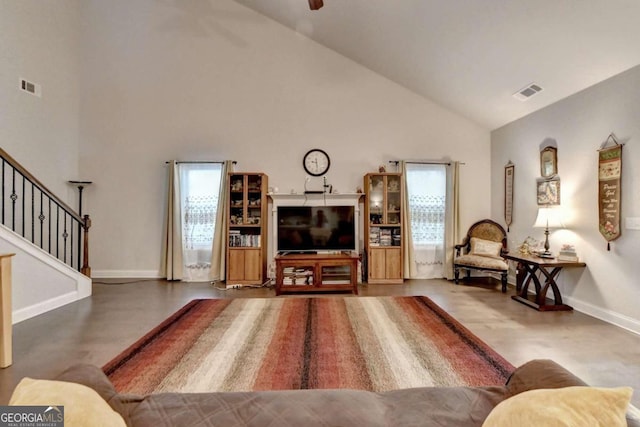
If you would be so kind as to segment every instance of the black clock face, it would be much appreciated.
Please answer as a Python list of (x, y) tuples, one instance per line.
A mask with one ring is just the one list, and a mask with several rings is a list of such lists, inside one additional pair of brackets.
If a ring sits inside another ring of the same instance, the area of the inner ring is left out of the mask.
[(309, 174), (313, 176), (320, 176), (325, 174), (328, 170), (330, 166), (330, 159), (328, 155), (325, 151), (318, 149), (312, 149), (306, 153), (303, 159), (303, 164), (305, 171)]

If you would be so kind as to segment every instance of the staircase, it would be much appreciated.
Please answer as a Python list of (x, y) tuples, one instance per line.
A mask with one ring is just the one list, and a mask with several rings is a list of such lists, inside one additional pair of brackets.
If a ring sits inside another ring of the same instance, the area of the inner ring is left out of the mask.
[(38, 180), (0, 147), (0, 253), (16, 253), (13, 262), (13, 287), (12, 291), (13, 323), (17, 323), (74, 301), (91, 295), (88, 233), (91, 222), (88, 215), (81, 216), (50, 191)]

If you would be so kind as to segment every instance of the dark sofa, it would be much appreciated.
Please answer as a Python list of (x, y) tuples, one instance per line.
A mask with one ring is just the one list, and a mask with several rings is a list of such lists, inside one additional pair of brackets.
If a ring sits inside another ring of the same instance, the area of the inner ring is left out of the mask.
[[(525, 391), (544, 388), (558, 388), (586, 384), (561, 366), (550, 360), (535, 360), (518, 367), (505, 386), (475, 387), (433, 387), (406, 389), (380, 393), (352, 390), (309, 390), (287, 391), (190, 393), (164, 393), (145, 396), (137, 396), (117, 393), (108, 379), (99, 368), (89, 365), (78, 365), (72, 367), (59, 376), (58, 380), (83, 384), (95, 390), (116, 411), (121, 414), (127, 424), (131, 426), (225, 426), (271, 426), (275, 427), (326, 426), (480, 426), (491, 411), (499, 402)], [(629, 426), (640, 426), (636, 421), (628, 419)]]

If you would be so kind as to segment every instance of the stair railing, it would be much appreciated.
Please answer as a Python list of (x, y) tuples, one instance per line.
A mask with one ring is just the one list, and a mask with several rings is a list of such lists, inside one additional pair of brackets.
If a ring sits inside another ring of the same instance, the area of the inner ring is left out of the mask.
[(1, 214), (1, 223), (6, 227), (65, 263), (84, 274), (90, 277), (91, 271), (89, 264), (89, 243), (88, 238), (91, 221), (88, 215), (81, 216), (50, 191), (38, 180), (0, 147), (1, 169)]

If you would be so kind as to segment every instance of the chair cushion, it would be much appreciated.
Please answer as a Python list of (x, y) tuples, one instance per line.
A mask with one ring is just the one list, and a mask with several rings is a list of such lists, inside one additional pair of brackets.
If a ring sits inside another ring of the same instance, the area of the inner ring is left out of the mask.
[(490, 257), (502, 259), (500, 255), (502, 248), (502, 243), (473, 237), (470, 240), (471, 249), (469, 254), (474, 255)]
[(504, 270), (508, 270), (508, 263), (501, 258), (495, 258), (486, 256), (467, 254), (456, 258), (453, 264), (472, 267), (482, 269)]

